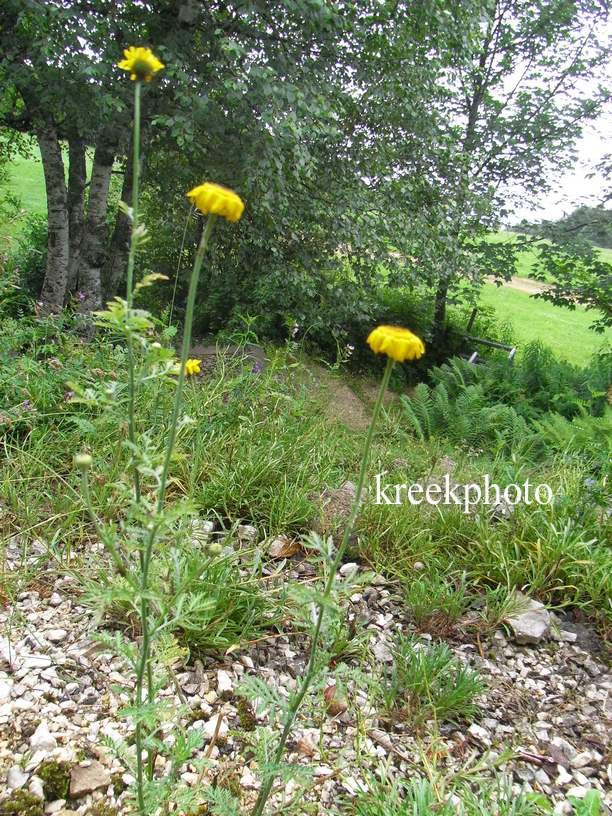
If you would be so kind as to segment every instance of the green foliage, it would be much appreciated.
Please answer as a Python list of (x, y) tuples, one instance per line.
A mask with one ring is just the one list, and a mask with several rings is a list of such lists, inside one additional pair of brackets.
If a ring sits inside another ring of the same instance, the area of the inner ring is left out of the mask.
[(391, 782), (384, 778), (372, 777), (368, 779), (368, 791), (358, 796), (354, 811), (357, 816), (432, 816), (455, 816), (458, 812), (463, 816), (544, 816), (552, 813), (552, 803), (543, 794), (522, 793), (517, 796), (512, 790), (510, 781), (501, 777), (493, 781), (477, 780), (473, 790), (466, 784), (449, 782), (448, 787), (453, 793), (456, 800), (460, 800), (459, 811), (455, 802), (440, 792), (446, 789), (446, 780), (436, 778), (433, 782), (427, 779), (414, 779)]
[(35, 795), (23, 790), (18, 790), (13, 792), (9, 798), (0, 801), (0, 816), (43, 816), (44, 812), (44, 802)]
[(460, 508), (445, 508), (443, 512), (428, 512), (426, 508), (406, 505), (395, 508), (372, 505), (365, 506), (360, 523), (361, 553), (380, 571), (388, 570), (408, 588), (419, 577), (412, 564), (419, 561), (444, 578), (451, 572), (465, 572), (470, 586), (500, 587), (502, 591), (519, 588), (549, 604), (581, 608), (606, 627), (612, 616), (610, 604), (612, 557), (607, 543), (606, 514), (606, 476), (585, 480), (588, 471), (583, 461), (568, 460), (562, 455), (531, 470), (518, 456), (516, 461), (479, 459), (468, 453), (452, 476), (460, 482), (481, 481), (485, 473), (500, 486), (529, 479), (549, 485), (555, 498), (549, 506), (517, 506), (509, 519), (495, 520), (485, 513), (463, 514)]
[(604, 805), (601, 794), (598, 791), (590, 789), (582, 799), (575, 797), (570, 797), (570, 801), (573, 807), (573, 813), (577, 816), (598, 816), (604, 812)]
[(532, 342), (523, 348), (519, 357), (513, 364), (509, 360), (490, 359), (480, 365), (472, 365), (461, 359), (454, 358), (443, 365), (432, 369), (430, 375), (433, 383), (444, 385), (450, 398), (454, 399), (470, 385), (480, 385), (485, 392), (490, 403), (497, 402), (509, 405), (528, 420), (540, 417), (547, 412), (556, 412), (570, 419), (584, 408), (596, 415), (603, 413), (609, 384), (612, 380), (612, 359), (609, 354), (603, 353), (594, 357), (588, 367), (580, 369), (556, 357), (550, 349), (538, 342)]
[(402, 395), (401, 401), (405, 416), (411, 428), (420, 440), (424, 441), (436, 436), (443, 436), (455, 445), (464, 445), (477, 449), (483, 447), (493, 451), (511, 451), (517, 443), (522, 443), (527, 433), (527, 423), (511, 406), (500, 403), (490, 404), (484, 389), (480, 384), (466, 386), (453, 401), (444, 384), (440, 383), (433, 389), (421, 382), (415, 389), (410, 399)]
[(380, 679), (380, 696), (388, 715), (404, 718), (420, 726), (431, 720), (438, 722), (456, 722), (474, 715), (478, 709), (473, 699), (485, 688), (477, 674), (455, 658), (446, 644), (439, 643), (429, 646), (413, 638), (398, 634), (393, 649), (393, 667), (384, 671)]
[(439, 574), (425, 574), (406, 585), (404, 597), (406, 604), (415, 623), (420, 630), (434, 632), (441, 635), (452, 629), (466, 611), (470, 602), (470, 598), (466, 586), (465, 575), (454, 581), (442, 578)]
[(25, 295), (34, 300), (38, 299), (41, 291), (46, 268), (48, 233), (47, 220), (45, 216), (36, 214), (29, 214), (24, 221), (18, 236), (11, 248), (6, 267), (16, 275)]
[(570, 420), (558, 414), (550, 413), (534, 424), (542, 443), (551, 451), (559, 451), (570, 457), (592, 463), (592, 470), (603, 475), (609, 473), (612, 451), (612, 409), (608, 408), (602, 416), (592, 417), (584, 412)]
[[(245, 641), (254, 639), (261, 635), (266, 619), (275, 619), (274, 611), (278, 614), (280, 599), (275, 605), (263, 592), (256, 572), (249, 581), (241, 576), (235, 558), (230, 555), (222, 557), (214, 556), (195, 539), (186, 538), (182, 544), (180, 537), (176, 544), (161, 548), (151, 574), (151, 597), (155, 599), (161, 619), (169, 621), (168, 627), (176, 636), (180, 644), (186, 645), (193, 654), (211, 651), (221, 653)], [(113, 580), (101, 574), (88, 588), (89, 601), (115, 620), (134, 621), (138, 613), (138, 601), (122, 578)]]
[(70, 768), (67, 763), (53, 760), (49, 760), (42, 763), (36, 770), (36, 775), (43, 781), (45, 796), (50, 801), (61, 799), (67, 799), (70, 782)]

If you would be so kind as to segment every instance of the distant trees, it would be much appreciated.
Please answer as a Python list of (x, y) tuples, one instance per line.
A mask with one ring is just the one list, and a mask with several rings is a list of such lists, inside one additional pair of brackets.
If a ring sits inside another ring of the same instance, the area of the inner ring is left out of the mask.
[(531, 222), (524, 219), (515, 229), (528, 234), (538, 234), (544, 226), (550, 233), (554, 233), (559, 240), (564, 236), (568, 238), (579, 238), (597, 247), (612, 248), (612, 209), (602, 206), (591, 206), (583, 205), (576, 208), (568, 215), (558, 219), (544, 222)]

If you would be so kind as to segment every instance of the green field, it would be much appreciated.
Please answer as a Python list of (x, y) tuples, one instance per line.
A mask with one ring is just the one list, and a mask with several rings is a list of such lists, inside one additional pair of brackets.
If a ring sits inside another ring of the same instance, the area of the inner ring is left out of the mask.
[[(9, 170), (9, 185), (11, 194), (17, 198), (22, 209), (29, 213), (45, 215), (47, 210), (43, 170), (41, 162), (36, 158), (17, 157), (11, 164)], [(14, 233), (14, 225), (10, 225), (8, 230), (5, 224), (0, 224), (0, 234)]]
[[(589, 313), (582, 306), (573, 310), (557, 306), (507, 286), (499, 287), (493, 284), (485, 284), (481, 293), (481, 303), (494, 307), (501, 320), (511, 324), (516, 342), (522, 345), (537, 338), (553, 348), (558, 356), (578, 365), (584, 365), (606, 343), (612, 343), (612, 332), (608, 331), (605, 335), (597, 334), (588, 328), (595, 319), (595, 312)], [(518, 255), (516, 276), (520, 278), (529, 278), (537, 257), (534, 250), (526, 250)], [(518, 233), (501, 231), (490, 236), (492, 242), (511, 242), (516, 240)], [(612, 264), (612, 249), (601, 248), (600, 252), (603, 259)]]
[(588, 313), (583, 307), (578, 307), (573, 311), (564, 307), (559, 307), (540, 299), (535, 298), (526, 293), (504, 286), (499, 288), (492, 284), (485, 284), (481, 293), (481, 302), (486, 305), (493, 306), (501, 320), (512, 325), (514, 340), (520, 345), (538, 339), (555, 350), (558, 356), (578, 365), (583, 365), (607, 342), (612, 342), (612, 331), (602, 336), (589, 329), (594, 317), (594, 313)]

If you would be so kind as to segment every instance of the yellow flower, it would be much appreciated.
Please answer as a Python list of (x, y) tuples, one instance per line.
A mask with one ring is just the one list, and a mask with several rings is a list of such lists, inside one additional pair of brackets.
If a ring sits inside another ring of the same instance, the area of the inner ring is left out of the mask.
[(395, 326), (378, 326), (368, 336), (367, 343), (375, 353), (383, 353), (397, 362), (418, 359), (425, 353), (425, 347), (421, 339), (407, 329)]
[(201, 373), (201, 361), (198, 359), (188, 359), (185, 364), (185, 372), (187, 376), (196, 375)]
[(204, 214), (214, 214), (223, 217), (232, 222), (237, 222), (242, 215), (245, 205), (241, 198), (231, 190), (218, 184), (206, 182), (188, 191), (187, 196), (194, 206)]
[(124, 51), (124, 59), (117, 64), (118, 67), (130, 73), (130, 77), (131, 81), (142, 80), (149, 82), (158, 71), (165, 67), (163, 63), (148, 48), (132, 46)]

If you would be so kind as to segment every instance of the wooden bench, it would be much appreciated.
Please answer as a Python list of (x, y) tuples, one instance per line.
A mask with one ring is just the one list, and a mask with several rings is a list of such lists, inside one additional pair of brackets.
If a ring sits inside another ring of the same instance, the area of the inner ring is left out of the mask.
[[(516, 353), (516, 347), (511, 345), (476, 337), (470, 334), (474, 322), (478, 312), (477, 306), (472, 311), (466, 327), (466, 333), (463, 338), (469, 342), (482, 345), (488, 348), (500, 350), (507, 352), (509, 361), (512, 362)], [(478, 350), (469, 354), (467, 353), (459, 355), (464, 359), (473, 364), (479, 364)]]

